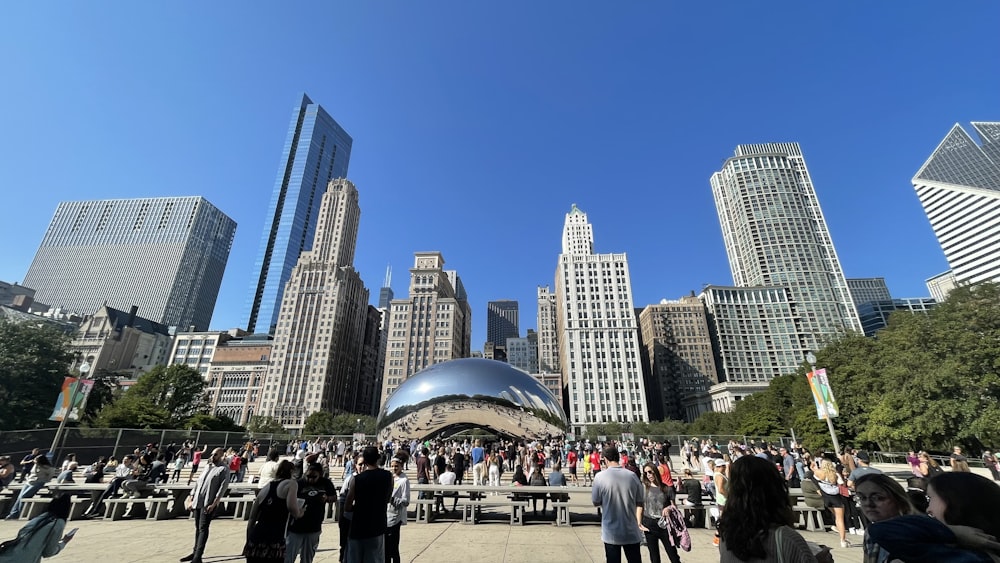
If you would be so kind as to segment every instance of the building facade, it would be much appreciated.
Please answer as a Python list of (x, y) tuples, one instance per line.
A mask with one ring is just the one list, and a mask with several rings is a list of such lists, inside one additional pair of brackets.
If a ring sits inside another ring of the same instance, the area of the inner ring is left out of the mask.
[(539, 372), (538, 359), (538, 349), (537, 334), (533, 329), (528, 329), (526, 337), (520, 338), (508, 338), (506, 347), (507, 363), (530, 374)]
[(519, 338), (519, 303), (514, 300), (499, 300), (487, 302), (487, 341), (499, 346), (506, 346), (507, 338)]
[(770, 381), (778, 376), (794, 372), (803, 361), (802, 336), (798, 328), (798, 315), (795, 311), (789, 289), (785, 287), (738, 287), (706, 286), (698, 297), (705, 303), (719, 373), (726, 377), (709, 390), (713, 411), (725, 412), (731, 410), (736, 403), (750, 394), (766, 389)]
[(888, 326), (889, 316), (899, 311), (926, 314), (938, 303), (932, 298), (903, 298), (901, 299), (894, 299), (870, 301), (861, 305), (858, 309), (865, 335), (870, 337), (875, 336), (878, 331)]
[(213, 415), (227, 416), (239, 425), (247, 425), (253, 416), (259, 413), (259, 404), (267, 374), (273, 342), (269, 335), (252, 335), (224, 340), (216, 347), (209, 369), (206, 388)]
[(543, 372), (550, 373), (561, 373), (559, 358), (558, 310), (555, 293), (549, 290), (549, 286), (538, 286), (537, 291), (538, 362), (539, 369)]
[(927, 279), (925, 283), (932, 298), (939, 303), (944, 301), (949, 293), (957, 286), (956, 278), (951, 270), (942, 273)]
[[(940, 300), (946, 295), (936, 295), (935, 290), (948, 290), (955, 285), (973, 284), (985, 281), (1000, 281), (1000, 210), (1000, 122), (972, 122), (973, 127), (982, 141), (981, 145), (977, 144), (959, 124), (955, 124), (950, 131), (915, 175), (912, 181), (918, 197), (951, 269), (951, 283), (938, 284), (931, 292), (932, 296)], [(946, 273), (931, 279), (947, 278)]]
[(858, 307), (866, 303), (877, 301), (883, 301), (892, 299), (891, 295), (884, 278), (877, 277), (875, 278), (847, 278), (847, 282), (853, 303)]
[(260, 414), (274, 417), (290, 430), (301, 429), (308, 415), (316, 411), (355, 412), (364, 361), (364, 340), (367, 333), (369, 292), (352, 266), (360, 217), (357, 189), (349, 180), (339, 179), (330, 182), (323, 195), (311, 249), (301, 254), (285, 289), (274, 335), (273, 353), (260, 405)]
[(153, 198), (60, 202), (24, 280), (25, 285), (35, 290), (34, 300), (65, 310), (88, 314), (105, 304), (122, 310), (135, 306), (151, 321), (181, 329), (205, 330), (209, 327), (236, 228), (235, 222), (202, 197), (165, 197)]
[(174, 336), (173, 344), (169, 359), (169, 364), (183, 364), (198, 371), (207, 380), (215, 352), (219, 345), (235, 337), (240, 337), (244, 335), (243, 331), (236, 329), (232, 331), (189, 331), (177, 332)]
[(77, 369), (84, 363), (90, 364), (90, 373), (95, 374), (100, 371), (110, 372), (126, 380), (136, 380), (141, 375), (156, 366), (166, 364), (173, 340), (168, 327), (137, 315), (138, 307), (132, 307), (128, 313), (103, 305), (96, 309), (93, 315), (86, 317), (67, 347), (76, 356), (71, 369)]
[(330, 181), (347, 177), (353, 138), (318, 104), (314, 103), (307, 95), (303, 95), (300, 104), (294, 109), (266, 217), (267, 228), (262, 235), (257, 258), (254, 265), (253, 282), (247, 304), (247, 332), (273, 333), (283, 301), (283, 292), (301, 253), (310, 249), (313, 242), (322, 196)]
[(414, 259), (414, 266), (410, 271), (410, 283), (407, 299), (394, 299), (390, 304), (389, 317), (385, 323), (388, 331), (380, 404), (384, 404), (386, 399), (406, 379), (434, 363), (471, 356), (471, 311), (464, 288), (456, 271), (444, 270), (444, 259), (440, 252), (416, 252)]
[(718, 379), (709, 326), (704, 304), (693, 294), (677, 300), (663, 300), (658, 304), (646, 306), (638, 315), (643, 353), (644, 370), (647, 375), (647, 394), (651, 418), (655, 420), (672, 419), (690, 422), (711, 409), (709, 389), (718, 383)]
[[(735, 287), (727, 289), (733, 304), (743, 302), (750, 306), (744, 313), (769, 315), (754, 322), (762, 329), (779, 323), (783, 328), (773, 335), (766, 333), (718, 335), (719, 341), (734, 343), (746, 336), (761, 342), (773, 339), (776, 349), (755, 351), (748, 367), (734, 362), (736, 358), (724, 356), (719, 364), (721, 386), (731, 382), (759, 381), (762, 386), (774, 376), (792, 372), (810, 351), (817, 351), (829, 340), (847, 331), (861, 331), (861, 324), (798, 142), (737, 145), (735, 153), (710, 180)], [(757, 305), (779, 304), (785, 316), (779, 319), (774, 308)], [(726, 331), (729, 324), (717, 321), (713, 328)], [(751, 290), (743, 293), (728, 290), (741, 288)], [(781, 298), (779, 288), (784, 288), (788, 293)], [(738, 396), (743, 396), (746, 388), (742, 386)]]
[(639, 346), (639, 337), (633, 304), (628, 264), (626, 254), (597, 254), (593, 252), (593, 231), (586, 214), (573, 205), (565, 219), (562, 243), (555, 279), (560, 360), (564, 384), (567, 388), (569, 418), (573, 432), (580, 435), (589, 424), (643, 422), (649, 421)]

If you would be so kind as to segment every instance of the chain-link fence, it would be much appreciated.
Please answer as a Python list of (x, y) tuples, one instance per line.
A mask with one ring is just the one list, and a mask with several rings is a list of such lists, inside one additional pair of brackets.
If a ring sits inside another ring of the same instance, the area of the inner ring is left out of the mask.
[[(287, 434), (153, 429), (65, 428), (50, 457), (55, 461), (61, 460), (68, 453), (75, 453), (80, 464), (90, 464), (100, 456), (114, 456), (119, 458), (138, 449), (143, 449), (149, 444), (158, 444), (162, 450), (172, 443), (179, 447), (183, 442), (188, 441), (200, 448), (207, 445), (211, 449), (217, 447), (238, 449), (248, 442), (255, 441), (259, 443), (259, 451), (262, 455), (271, 448), (277, 448), (283, 453), (290, 452), (290, 445), (303, 440), (313, 440), (318, 436), (294, 436)], [(9, 455), (16, 462), (37, 448), (42, 454), (52, 450), (56, 429), (37, 430), (0, 432), (0, 455)], [(352, 441), (353, 435), (332, 436), (334, 440)], [(332, 438), (328, 435), (322, 438)]]

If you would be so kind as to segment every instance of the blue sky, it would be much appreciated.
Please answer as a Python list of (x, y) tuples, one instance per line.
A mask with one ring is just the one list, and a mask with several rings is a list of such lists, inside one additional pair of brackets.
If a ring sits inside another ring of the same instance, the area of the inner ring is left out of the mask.
[(360, 191), (362, 216), (355, 264), (375, 297), (389, 263), (397, 296), (405, 296), (413, 251), (438, 249), (466, 283), (474, 310), (473, 348), (482, 348), (488, 299), (519, 299), (522, 331), (535, 326), (535, 287), (553, 283), (564, 215), (575, 202), (594, 224), (596, 251), (628, 253), (637, 307), (731, 281), (708, 179), (740, 142), (800, 141), (843, 266), (848, 277), (884, 276), (896, 297), (926, 296), (925, 279), (948, 268), (909, 181), (954, 122), (1000, 119), (1000, 53), (994, 29), (1000, 13), (997, 2), (796, 2), (403, 2), (15, 3), (4, 6), (0, 36), (0, 180), (4, 203), (0, 280), (21, 281), (59, 201), (105, 198), (202, 195), (239, 223), (211, 327), (224, 329), (242, 325), (254, 261), (292, 109), (305, 91), (355, 138), (349, 174)]

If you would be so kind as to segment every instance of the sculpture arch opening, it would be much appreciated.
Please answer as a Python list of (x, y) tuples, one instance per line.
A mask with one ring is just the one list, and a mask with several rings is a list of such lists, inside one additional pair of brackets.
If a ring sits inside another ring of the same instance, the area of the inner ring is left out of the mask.
[(478, 358), (465, 358), (435, 364), (415, 374), (402, 383), (387, 399), (377, 420), (379, 441), (390, 439), (417, 440), (450, 435), (469, 428), (481, 428), (504, 435), (521, 438), (544, 438), (564, 435), (568, 422), (558, 399), (539, 382), (528, 374), (503, 362)]

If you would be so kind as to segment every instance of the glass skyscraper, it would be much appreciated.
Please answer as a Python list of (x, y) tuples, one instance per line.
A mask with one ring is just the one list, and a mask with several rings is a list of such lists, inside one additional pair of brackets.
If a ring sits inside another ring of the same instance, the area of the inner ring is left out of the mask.
[(254, 268), (255, 276), (248, 301), (247, 328), (248, 332), (274, 332), (285, 286), (301, 252), (311, 249), (321, 200), (328, 184), (332, 180), (347, 177), (352, 139), (336, 121), (321, 107), (304, 94), (300, 103), (294, 110), (283, 151), (279, 169), (266, 217), (268, 229), (263, 232)]
[(234, 221), (202, 197), (164, 197), (152, 198), (64, 202), (60, 203), (24, 280), (24, 285), (36, 290), (35, 299), (41, 303), (88, 315), (93, 314), (104, 304), (126, 311), (137, 305), (140, 317), (184, 330), (208, 330), (236, 228)]

